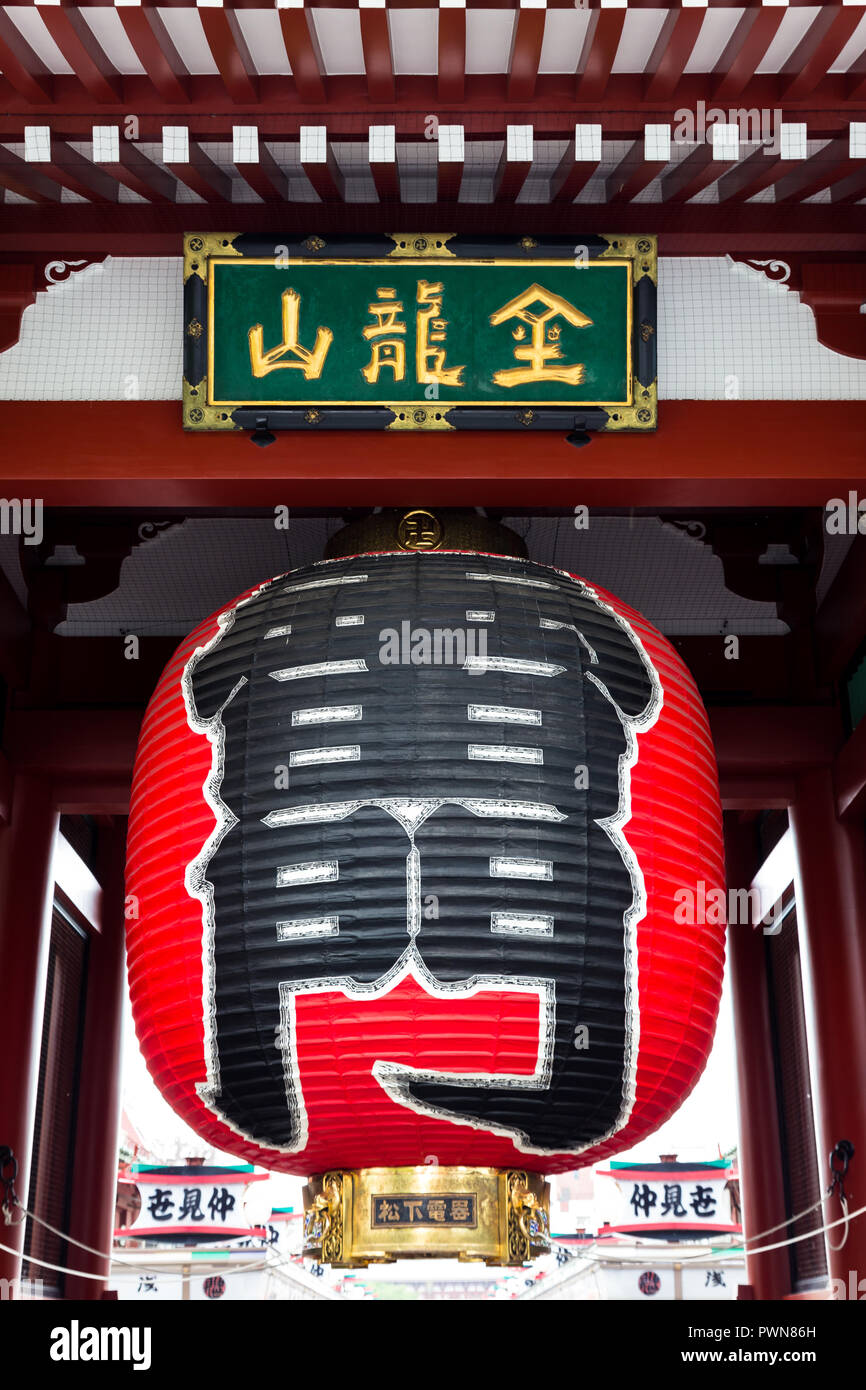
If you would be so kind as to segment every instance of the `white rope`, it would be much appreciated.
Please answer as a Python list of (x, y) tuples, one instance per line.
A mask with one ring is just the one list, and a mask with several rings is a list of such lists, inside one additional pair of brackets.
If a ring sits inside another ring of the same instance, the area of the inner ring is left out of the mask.
[[(0, 1250), (18, 1257), (41, 1268), (88, 1279), (103, 1282), (110, 1278), (110, 1274), (95, 1274), (71, 1267), (55, 1264), (18, 1251), (0, 1242)], [(237, 1272), (246, 1273), (267, 1269), (277, 1272), (285, 1265), (289, 1265), (301, 1252), (272, 1260), (268, 1259), (258, 1263), (240, 1265)], [(163, 1266), (158, 1268), (132, 1262), (117, 1260), (115, 1256), (101, 1255), (111, 1263), (121, 1264), (130, 1269), (141, 1274), (164, 1275), (173, 1272)], [(196, 1252), (197, 1248), (189, 1250), (190, 1255)]]
[(745, 1246), (792, 1225), (821, 1208), (824, 1199), (822, 1196), (812, 1206), (773, 1227), (746, 1238), (742, 1243)]
[(44, 1261), (28, 1255), (21, 1256), (21, 1252), (0, 1242), (0, 1250), (13, 1255), (27, 1260), (29, 1264), (34, 1264), (43, 1269), (47, 1269), (84, 1278), (103, 1282), (106, 1276), (93, 1274)]
[[(17, 1206), (24, 1216), (69, 1243), (87, 1252), (120, 1264), (129, 1263), (131, 1267), (138, 1267), (129, 1262), (125, 1262), (119, 1254), (113, 1253), (109, 1254), (76, 1239), (55, 1227), (28, 1209), (18, 1202)], [(203, 1242), (195, 1246), (196, 1251), (218, 1250), (226, 1248), (226, 1241), (224, 1237), (221, 1241)], [(128, 1227), (129, 1238), (137, 1239), (134, 1227)], [(21, 1221), (8, 1224), (21, 1224)]]
[[(753, 1249), (746, 1249), (746, 1242), (739, 1242), (728, 1247), (716, 1247), (713, 1253), (726, 1253), (741, 1250), (750, 1256), (783, 1248), (815, 1237), (835, 1228), (840, 1225), (846, 1226), (846, 1240), (848, 1223), (866, 1213), (866, 1204), (851, 1214), (847, 1210), (847, 1202), (844, 1202), (845, 1214), (841, 1218), (804, 1233), (779, 1242)], [(683, 1262), (696, 1258), (706, 1258), (705, 1255), (683, 1257)], [(835, 1247), (831, 1245), (830, 1249), (841, 1249), (841, 1245)]]
[[(125, 1258), (113, 1251), (109, 1253), (98, 1249), (76, 1239), (34, 1214), (20, 1203), (15, 1203), (23, 1217), (14, 1223), (8, 1215), (8, 1208), (4, 1206), (7, 1224), (20, 1225), (27, 1218), (46, 1229), (63, 1240), (112, 1264), (141, 1273), (159, 1275), (167, 1272), (164, 1267), (158, 1269)], [(272, 1259), (273, 1251), (269, 1249), (265, 1259), (260, 1262), (239, 1266), (243, 1272), (255, 1272), (267, 1268), (276, 1269), (301, 1256), (303, 1251), (289, 1252), (284, 1256)], [(94, 1274), (70, 1267), (53, 1264), (22, 1253), (22, 1258), (39, 1267), (94, 1280), (106, 1280), (111, 1274)], [(225, 1242), (196, 1245), (190, 1249), (190, 1254), (226, 1248)], [(0, 1242), (0, 1250), (18, 1256), (21, 1252)], [(237, 1252), (229, 1250), (230, 1255)]]

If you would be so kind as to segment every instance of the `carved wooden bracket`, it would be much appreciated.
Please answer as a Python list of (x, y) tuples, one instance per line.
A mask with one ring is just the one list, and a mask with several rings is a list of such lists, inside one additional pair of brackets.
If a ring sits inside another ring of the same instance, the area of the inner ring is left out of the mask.
[(812, 311), (815, 318), (817, 338), (822, 345), (845, 356), (866, 359), (866, 266), (861, 258), (846, 259), (829, 257), (820, 259), (794, 254), (784, 259), (760, 259), (739, 255), (729, 256), (730, 260), (747, 267), (783, 288), (794, 290)]
[(13, 257), (0, 256), (0, 353), (17, 343), (20, 333), (21, 316), (26, 308), (33, 304), (37, 293), (63, 283), (72, 275), (95, 263), (105, 261), (105, 252), (65, 261), (57, 259), (45, 261), (44, 254), (28, 258), (18, 254)]

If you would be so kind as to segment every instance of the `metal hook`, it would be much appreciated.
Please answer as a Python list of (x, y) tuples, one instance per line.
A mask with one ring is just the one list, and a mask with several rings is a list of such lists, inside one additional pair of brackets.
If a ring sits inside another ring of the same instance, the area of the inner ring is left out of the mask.
[(830, 1195), (838, 1186), (841, 1198), (846, 1198), (845, 1188), (850, 1162), (855, 1153), (854, 1145), (848, 1139), (842, 1139), (836, 1143), (829, 1155), (829, 1164), (831, 1176), (831, 1181), (827, 1190)]

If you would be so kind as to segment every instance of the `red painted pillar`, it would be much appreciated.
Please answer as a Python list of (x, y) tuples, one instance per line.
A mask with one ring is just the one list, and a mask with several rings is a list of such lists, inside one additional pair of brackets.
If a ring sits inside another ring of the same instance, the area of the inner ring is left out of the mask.
[[(847, 1185), (857, 1207), (866, 1204), (866, 838), (862, 821), (840, 822), (836, 816), (832, 778), (829, 768), (807, 773), (797, 781), (796, 797), (790, 813), (797, 851), (799, 912), (804, 925), (812, 985), (812, 1001), (816, 1030), (815, 1046), (819, 1093), (816, 1115), (824, 1158), (840, 1139), (849, 1139), (856, 1148)], [(846, 1245), (840, 1252), (828, 1251), (831, 1277), (848, 1282), (849, 1271), (857, 1271), (860, 1279), (866, 1269), (866, 1216), (851, 1224)], [(828, 1220), (842, 1215), (837, 1200), (823, 1207)], [(841, 1239), (841, 1227), (828, 1234), (834, 1245)], [(821, 1166), (822, 1187), (830, 1180), (827, 1167)]]
[[(0, 1075), (0, 1143), (11, 1146), (20, 1165), (16, 1187), (20, 1201), (27, 1203), (47, 961), (49, 896), (51, 892), (51, 861), (58, 816), (53, 808), (49, 783), (21, 774), (14, 779), (10, 822), (0, 833), (0, 1014), (5, 1042)], [(0, 1225), (0, 1242), (21, 1252), (25, 1225)], [(15, 1280), (20, 1276), (20, 1253), (12, 1255), (0, 1250), (0, 1278)]]
[[(760, 928), (735, 923), (728, 928), (728, 954), (734, 1013), (740, 1131), (738, 1148), (744, 1233), (749, 1238), (786, 1221), (782, 1160), (771, 1034), (764, 940)], [(782, 1299), (791, 1292), (791, 1267), (785, 1249), (747, 1256), (748, 1280), (758, 1300)], [(758, 864), (750, 826), (741, 824), (729, 813), (725, 818), (725, 839), (728, 888), (748, 888)], [(770, 1243), (785, 1236), (783, 1231), (756, 1244)]]
[[(102, 931), (91, 936), (88, 961), (86, 1011), (82, 1052), (69, 1230), (72, 1237), (98, 1250), (110, 1251), (113, 1237), (118, 1163), (118, 1138), (121, 1098), (120, 1070), (125, 969), (124, 890), (125, 832), (101, 830), (97, 874), (103, 889)], [(100, 1299), (109, 1271), (109, 1261), (70, 1245), (68, 1263), (81, 1271), (103, 1275), (102, 1281), (67, 1275), (64, 1293), (67, 1299)]]

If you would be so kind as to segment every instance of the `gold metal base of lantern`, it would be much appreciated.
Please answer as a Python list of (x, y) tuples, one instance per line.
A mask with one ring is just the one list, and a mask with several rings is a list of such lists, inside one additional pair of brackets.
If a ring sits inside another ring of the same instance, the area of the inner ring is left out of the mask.
[(335, 1267), (356, 1267), (416, 1258), (456, 1258), (462, 1261), (482, 1261), (488, 1265), (516, 1266), (549, 1251), (549, 1185), (538, 1175), (521, 1170), (474, 1167), (388, 1167), (330, 1171), (312, 1179), (304, 1189), (304, 1254)]
[(408, 509), (385, 509), (348, 523), (332, 536), (325, 549), (325, 558), (330, 559), (373, 551), (403, 550), (407, 551), (464, 550), (525, 558), (528, 553), (525, 541), (514, 531), (496, 520), (465, 510), (443, 508), (431, 509), (415, 507)]

